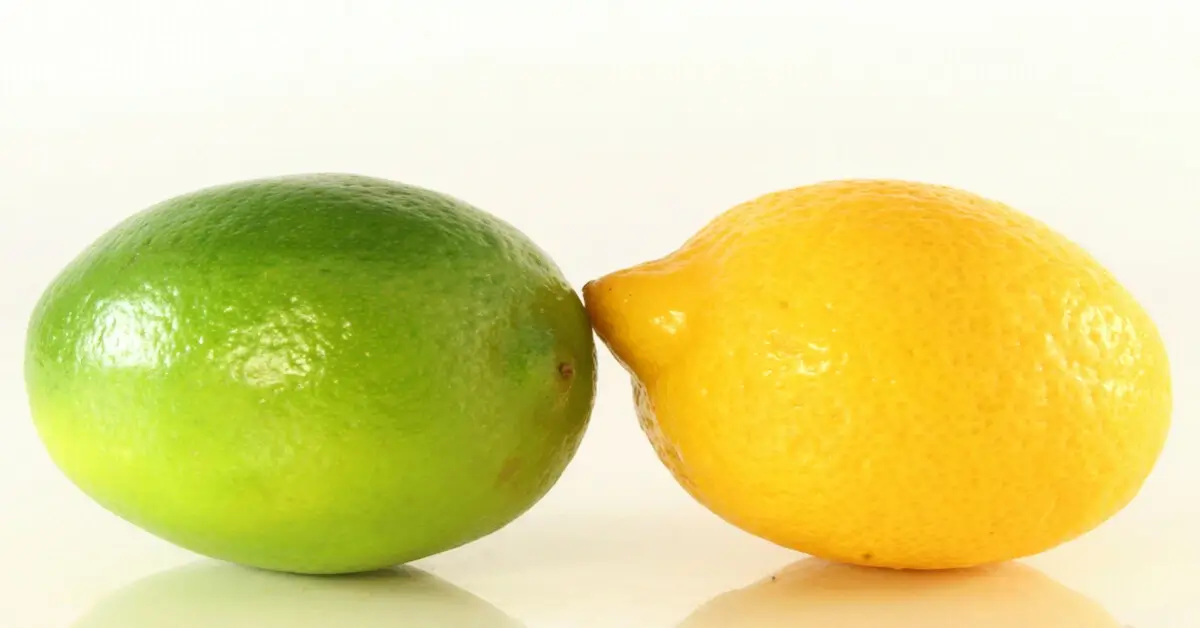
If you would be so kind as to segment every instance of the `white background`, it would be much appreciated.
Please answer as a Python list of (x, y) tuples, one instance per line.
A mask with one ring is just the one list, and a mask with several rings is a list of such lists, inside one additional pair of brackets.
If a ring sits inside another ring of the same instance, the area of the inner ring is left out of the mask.
[[(790, 9), (757, 2), (535, 2), (337, 2), (0, 0), (0, 585), (0, 626), (66, 628), (102, 599), (116, 609), (101, 628), (189, 625), (204, 595), (237, 571), (184, 572), (170, 593), (139, 594), (129, 583), (200, 559), (136, 530), (91, 504), (53, 469), (30, 426), (21, 374), (24, 328), (34, 299), (65, 262), (120, 218), (163, 198), (210, 184), (292, 172), (339, 171), (382, 176), (447, 191), (515, 223), (549, 251), (576, 285), (609, 271), (664, 254), (723, 209), (764, 192), (832, 178), (886, 176), (951, 184), (993, 197), (1032, 213), (1086, 246), (1121, 278), (1157, 320), (1169, 344), (1176, 389), (1175, 425), (1167, 451), (1139, 499), (1116, 519), (1083, 539), (1027, 561), (1136, 628), (1200, 626), (1200, 430), (1197, 426), (1200, 331), (1200, 18), (1183, 2), (830, 2)], [(692, 503), (661, 468), (636, 426), (624, 375), (603, 352), (599, 399), (584, 446), (557, 488), (527, 516), (489, 538), (418, 564), (529, 626), (674, 626), (709, 598), (765, 577), (801, 556), (742, 534)], [(381, 609), (341, 593), (313, 596), (310, 582), (232, 601), (223, 626), (453, 625), (442, 598)], [(917, 600), (922, 625), (955, 625), (953, 605)], [(834, 602), (839, 622), (861, 626), (864, 606)], [(1004, 591), (982, 592), (976, 602), (1003, 617)], [(309, 623), (285, 617), (284, 608), (308, 603), (315, 611)], [(172, 624), (145, 618), (178, 612)], [(786, 616), (761, 626), (792, 626)]]

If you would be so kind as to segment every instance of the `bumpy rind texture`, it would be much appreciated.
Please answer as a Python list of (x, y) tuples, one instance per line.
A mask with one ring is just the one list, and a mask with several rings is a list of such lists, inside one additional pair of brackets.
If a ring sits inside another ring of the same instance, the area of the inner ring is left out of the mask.
[(1168, 358), (1154, 324), (1125, 288), (1081, 248), (1041, 223), (1002, 204), (954, 188), (898, 181), (836, 181), (769, 194), (731, 209), (666, 258), (612, 274), (585, 286), (584, 295), (598, 333), (633, 375), (638, 416), (661, 459), (695, 498), (735, 525), (787, 547), (842, 562), (905, 568), (965, 567), (1038, 553), (1091, 530), (1125, 506), (1137, 493), (1161, 451), (1168, 432), (1171, 398)]
[(128, 219), (93, 244), (56, 277), (36, 307), (28, 331), (26, 378), (35, 423), (53, 459), (74, 482), (104, 507), (155, 534), (204, 555), (269, 569), (310, 573), (358, 572), (414, 560), (487, 535), (519, 516), (553, 485), (577, 449), (591, 410), (595, 381), (593, 338), (581, 302), (550, 259), (516, 229), (489, 214), (441, 193), (373, 178), (328, 173), (249, 181), (206, 189), (163, 202)]

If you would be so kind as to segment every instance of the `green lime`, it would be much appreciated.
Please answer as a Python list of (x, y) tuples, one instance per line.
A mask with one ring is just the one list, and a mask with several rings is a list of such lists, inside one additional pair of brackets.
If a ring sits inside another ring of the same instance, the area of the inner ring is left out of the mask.
[(516, 228), (459, 200), (427, 189), (361, 176), (322, 174), (253, 180), (199, 190), (155, 205), (118, 225), (82, 253), (49, 286), (33, 313), (28, 335), (25, 375), (34, 419), (45, 446), (64, 473), (97, 503), (147, 531), (200, 554), (260, 568), (303, 573), (352, 573), (404, 563), (461, 545), (500, 529), (536, 503), (555, 483), (578, 447), (592, 408), (596, 359), (590, 326), (580, 300), (551, 259)]

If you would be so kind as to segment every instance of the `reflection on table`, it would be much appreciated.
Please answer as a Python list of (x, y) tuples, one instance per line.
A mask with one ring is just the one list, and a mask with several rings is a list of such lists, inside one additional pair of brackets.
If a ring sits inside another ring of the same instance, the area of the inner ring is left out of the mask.
[(810, 626), (828, 628), (1120, 628), (1120, 624), (1096, 603), (1030, 567), (1016, 562), (974, 569), (946, 571), (899, 571), (842, 565), (808, 558), (746, 588), (725, 593), (696, 610), (679, 628), (796, 628)]
[(136, 582), (107, 597), (74, 624), (74, 628), (328, 628), (334, 626), (361, 628), (408, 626), (452, 626), (456, 628), (519, 628), (521, 624), (485, 601), (430, 574), (410, 567), (350, 576), (298, 576), (259, 571), (226, 564), (206, 562), (160, 573)]

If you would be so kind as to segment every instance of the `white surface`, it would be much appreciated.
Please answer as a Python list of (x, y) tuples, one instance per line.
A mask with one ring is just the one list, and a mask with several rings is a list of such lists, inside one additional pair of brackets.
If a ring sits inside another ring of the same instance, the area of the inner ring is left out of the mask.
[[(108, 613), (88, 628), (188, 625), (237, 574), (217, 569), (174, 574), (171, 588), (128, 588), (132, 582), (199, 560), (109, 516), (67, 483), (45, 457), (28, 419), (21, 375), (23, 329), (34, 298), (64, 263), (114, 222), (154, 201), (207, 184), (295, 171), (345, 171), (389, 177), (448, 191), (516, 223), (553, 254), (574, 283), (667, 252), (721, 209), (762, 192), (830, 178), (882, 175), (963, 186), (1023, 208), (1084, 244), (1118, 274), (1156, 318), (1168, 342), (1176, 385), (1175, 428), (1159, 466), (1136, 503), (1111, 522), (1083, 539), (1027, 561), (1136, 628), (1200, 627), (1200, 461), (1199, 252), (1200, 27), (1183, 3), (1002, 3), (971, 14), (970, 4), (860, 2), (772, 11), (762, 2), (589, 3), (513, 2), (359, 3), (192, 1), (183, 2), (2, 0), (0, 4), (0, 555), (0, 625), (16, 628), (66, 628), (100, 601)], [(730, 528), (690, 501), (657, 463), (635, 423), (624, 377), (605, 353), (594, 421), (577, 459), (551, 494), (528, 515), (492, 537), (417, 565), (482, 598), (529, 627), (674, 626), (706, 600), (802, 558)], [(222, 626), (445, 625), (456, 612), (446, 598), (429, 594), (409, 606), (403, 583), (385, 606), (358, 602), (354, 586), (314, 594), (317, 581), (232, 597)], [(917, 602), (925, 626), (956, 618), (953, 604)], [(866, 605), (834, 606), (844, 625), (862, 625)], [(976, 594), (984, 609), (1015, 603), (999, 591)], [(313, 609), (309, 623), (294, 623), (293, 606)], [(783, 615), (763, 626), (793, 626)]]

